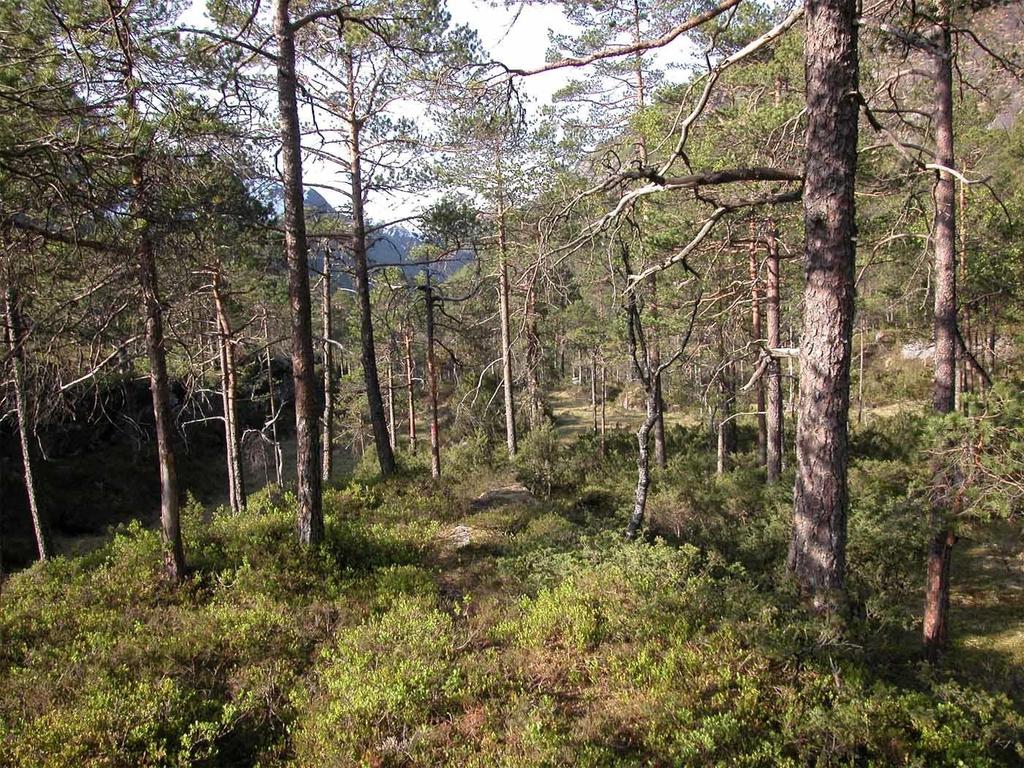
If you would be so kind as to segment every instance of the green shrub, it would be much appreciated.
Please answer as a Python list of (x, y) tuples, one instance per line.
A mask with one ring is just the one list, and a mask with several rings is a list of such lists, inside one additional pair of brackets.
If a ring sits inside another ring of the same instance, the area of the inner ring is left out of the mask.
[(356, 764), (397, 757), (415, 750), (419, 738), (432, 722), (446, 717), (460, 691), (462, 676), (454, 657), (455, 635), (451, 617), (427, 606), (424, 601), (400, 598), (391, 610), (352, 629), (340, 632), (336, 642), (323, 649), (317, 663), (316, 683), (295, 732), (294, 748), (299, 764), (314, 766)]

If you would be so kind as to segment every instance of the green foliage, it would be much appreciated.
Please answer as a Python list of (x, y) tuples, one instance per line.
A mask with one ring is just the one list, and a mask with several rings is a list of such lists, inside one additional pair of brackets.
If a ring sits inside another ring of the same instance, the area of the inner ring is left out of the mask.
[(533, 493), (549, 498), (554, 487), (563, 483), (564, 479), (560, 472), (559, 462), (560, 450), (557, 432), (552, 426), (546, 425), (540, 428), (531, 430), (521, 442), (513, 463), (518, 477)]
[(444, 714), (460, 691), (461, 678), (454, 654), (455, 638), (452, 617), (430, 607), (430, 600), (399, 599), (391, 609), (342, 635), (336, 644), (323, 649), (316, 664), (316, 685), (303, 717), (298, 720), (293, 744), (298, 762), (309, 766), (370, 763), (383, 757), (395, 760), (415, 746), (419, 733)]
[[(897, 418), (863, 433), (850, 476), (849, 584), (858, 606), (844, 634), (807, 614), (781, 574), (788, 534), (788, 479), (769, 489), (741, 455), (734, 471), (716, 477), (701, 447), (708, 438), (697, 428), (670, 431), (674, 459), (656, 478), (652, 506), (661, 521), (678, 520), (670, 538), (628, 543), (621, 535), (623, 502), (631, 494), (630, 434), (611, 435), (605, 458), (591, 437), (566, 445), (548, 442), (552, 500), (469, 510), (483, 478), (508, 482), (486, 467), (437, 484), (421, 471), (326, 491), (326, 545), (314, 556), (293, 546), (294, 498), (276, 491), (255, 493), (245, 514), (207, 514), (190, 502), (185, 519), (194, 571), (183, 588), (172, 590), (160, 581), (160, 537), (136, 524), (118, 530), (107, 544), (81, 558), (57, 558), (8, 578), (0, 608), (0, 764), (16, 766), (404, 765), (441, 766), (823, 765), (1009, 766), (1024, 760), (1019, 675), (982, 648), (957, 649), (940, 669), (918, 666), (915, 643), (905, 640), (919, 609), (926, 517), (922, 506), (927, 479), (905, 441), (925, 446), (964, 419), (932, 425)], [(446, 531), (457, 524), (492, 535), (502, 546), (453, 548)], [(1013, 430), (1017, 411), (990, 403), (984, 424)]]

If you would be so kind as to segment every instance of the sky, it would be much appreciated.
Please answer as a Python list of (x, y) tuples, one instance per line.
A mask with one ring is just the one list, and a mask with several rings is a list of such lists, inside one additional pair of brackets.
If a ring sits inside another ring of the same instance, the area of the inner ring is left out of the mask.
[[(544, 63), (551, 30), (566, 32), (572, 28), (557, 4), (529, 4), (508, 8), (503, 3), (495, 4), (478, 0), (448, 0), (448, 7), (454, 23), (467, 25), (476, 31), (484, 48), (492, 58), (514, 68), (532, 68)], [(550, 103), (552, 95), (568, 81), (564, 70), (527, 77), (519, 83), (519, 90), (537, 107)], [(379, 195), (368, 200), (367, 213), (376, 221), (396, 219), (412, 214), (423, 201), (423, 196), (390, 197)], [(305, 182), (312, 185), (337, 186), (338, 181), (334, 172), (324, 165), (306, 161), (304, 170)], [(193, 0), (180, 21), (198, 27), (207, 26), (205, 14), (206, 0)], [(327, 188), (319, 188), (320, 193), (335, 206), (341, 202), (341, 196)]]
[[(476, 31), (484, 49), (492, 59), (515, 69), (529, 69), (544, 65), (551, 32), (565, 33), (573, 31), (573, 26), (566, 18), (559, 3), (521, 3), (507, 7), (502, 0), (448, 0), (447, 5), (454, 23), (467, 25)], [(552, 95), (566, 84), (572, 75), (579, 75), (577, 70), (562, 69), (517, 79), (517, 89), (527, 100), (527, 112), (534, 112), (551, 101)], [(389, 196), (378, 194), (368, 199), (367, 212), (376, 223), (399, 219), (416, 213), (433, 195)], [(335, 171), (325, 164), (312, 162), (308, 157), (303, 167), (306, 185), (315, 187), (331, 204), (338, 205), (342, 200), (341, 195), (330, 188), (340, 185)], [(181, 22), (198, 27), (208, 26), (205, 14), (206, 0), (191, 0), (191, 4), (182, 17)], [(687, 52), (663, 50), (653, 53), (654, 61), (661, 69)]]

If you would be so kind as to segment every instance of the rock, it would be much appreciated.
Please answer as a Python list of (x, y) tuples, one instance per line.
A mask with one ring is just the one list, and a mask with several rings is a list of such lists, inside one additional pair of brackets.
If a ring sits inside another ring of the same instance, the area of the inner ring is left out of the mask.
[(908, 360), (931, 360), (934, 356), (935, 349), (934, 344), (923, 341), (911, 341), (903, 344), (901, 348), (901, 358)]
[(524, 486), (519, 483), (504, 487), (488, 490), (471, 502), (469, 507), (473, 511), (479, 511), (497, 506), (516, 505), (530, 505), (537, 501), (531, 492)]
[(473, 529), (465, 525), (457, 525), (442, 535), (454, 548), (459, 549), (467, 546), (472, 542), (473, 534)]

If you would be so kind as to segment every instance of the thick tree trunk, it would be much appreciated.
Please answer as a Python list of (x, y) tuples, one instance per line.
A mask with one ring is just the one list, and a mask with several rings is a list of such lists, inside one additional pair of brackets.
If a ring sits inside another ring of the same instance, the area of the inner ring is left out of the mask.
[[(769, 358), (765, 373), (766, 403), (766, 477), (768, 483), (774, 483), (780, 478), (782, 467), (784, 424), (784, 414), (781, 369), (780, 360), (773, 355)], [(771, 349), (776, 349), (781, 346), (780, 279), (780, 269), (779, 254), (774, 229), (768, 235), (768, 251), (766, 301), (767, 346)]]
[(297, 531), (300, 544), (316, 549), (322, 541), (324, 532), (323, 525), (319, 433), (320, 406), (315, 378), (310, 287), (309, 283), (308, 248), (305, 225), (301, 137), (297, 103), (297, 87), (294, 31), (289, 18), (289, 0), (274, 0), (274, 30), (278, 46), (277, 63), (277, 82), (281, 145), (280, 157), (284, 204), (284, 235), (287, 264), (290, 311), (291, 351), (296, 431)]
[(15, 290), (9, 278), (5, 294), (5, 304), (4, 309), (6, 316), (5, 338), (10, 357), (17, 423), (23, 464), (24, 480), (28, 505), (40, 560), (47, 560), (53, 553), (48, 521), (39, 504), (36, 490), (34, 468), (34, 454), (31, 437), (33, 433), (29, 397), (25, 380), (25, 364), (24, 335)]
[(389, 435), (381, 391), (376, 358), (368, 266), (361, 163), (362, 157), (360, 138), (361, 119), (357, 113), (354, 83), (354, 65), (350, 54), (346, 60), (348, 88), (348, 110), (347, 121), (349, 130), (348, 143), (350, 172), (353, 237), (352, 247), (357, 291), (360, 310), (360, 329), (361, 355), (371, 423), (381, 473), (385, 476), (393, 474), (397, 469)]
[[(955, 180), (951, 172), (939, 171), (934, 190), (935, 210), (933, 237), (935, 248), (935, 307), (934, 311), (935, 361), (933, 385), (933, 406), (939, 413), (950, 413), (955, 407), (955, 381), (957, 314), (956, 297)], [(954, 168), (952, 110), (952, 70), (949, 25), (944, 21), (939, 27), (937, 44), (942, 52), (935, 57), (934, 86), (935, 90), (936, 160), (938, 164), (947, 168)]]
[(811, 600), (817, 612), (836, 612), (843, 603), (846, 558), (847, 456), (850, 357), (855, 285), (854, 272), (856, 235), (854, 190), (857, 155), (858, 90), (857, 4), (852, 0), (806, 0), (806, 56), (807, 152), (804, 193), (805, 257), (805, 286), (800, 368), (800, 401), (797, 428), (797, 472), (794, 496), (794, 521), (788, 564), (803, 594)]
[(951, 530), (947, 528), (942, 528), (934, 534), (929, 547), (927, 562), (926, 598), (923, 626), (924, 645), (927, 661), (934, 663), (939, 659), (947, 641), (947, 626), (950, 592), (950, 572), (952, 552), (956, 539)]
[(332, 283), (330, 245), (324, 251), (321, 291), (322, 329), (323, 338), (322, 357), (324, 403), (322, 425), (322, 481), (327, 484), (333, 473), (334, 420), (334, 395), (335, 385), (333, 350)]
[[(955, 183), (952, 173), (940, 169), (934, 191), (935, 213), (932, 235), (935, 246), (935, 307), (934, 314), (935, 360), (933, 387), (933, 407), (939, 414), (947, 414), (955, 409), (956, 342), (957, 324), (956, 276)], [(951, 510), (947, 508), (954, 489), (957, 473), (954, 468), (942, 467), (937, 475), (932, 504), (932, 526), (935, 532), (928, 556), (923, 638), (927, 659), (935, 662), (945, 648), (950, 585), (949, 580), (951, 555), (955, 537), (950, 527)], [(935, 36), (934, 77), (936, 141), (936, 162), (945, 168), (954, 169), (952, 53), (948, 6), (940, 2), (938, 23)]]
[(439, 430), (437, 374), (434, 347), (435, 327), (433, 291), (428, 274), (425, 290), (426, 304), (426, 333), (428, 381), (429, 393), (431, 460), (431, 473), (434, 480), (441, 477)]
[(246, 497), (237, 404), (238, 378), (233, 333), (224, 298), (223, 278), (219, 266), (213, 277), (213, 293), (218, 331), (219, 353), (221, 368), (221, 381), (222, 401), (225, 423), (225, 442), (229, 489), (229, 504), (234, 513), (240, 513), (246, 506)]
[(410, 453), (415, 454), (417, 441), (414, 384), (414, 363), (412, 351), (412, 332), (410, 331), (405, 334), (404, 344), (405, 352), (405, 365), (407, 388), (408, 441)]
[[(753, 339), (757, 345), (763, 340), (762, 332), (761, 303), (762, 296), (759, 284), (756, 244), (752, 242), (749, 251), (749, 267), (751, 287), (751, 331)], [(766, 388), (763, 376), (756, 383), (757, 427), (758, 425), (757, 446), (758, 462), (760, 466), (767, 466), (767, 440)]]

